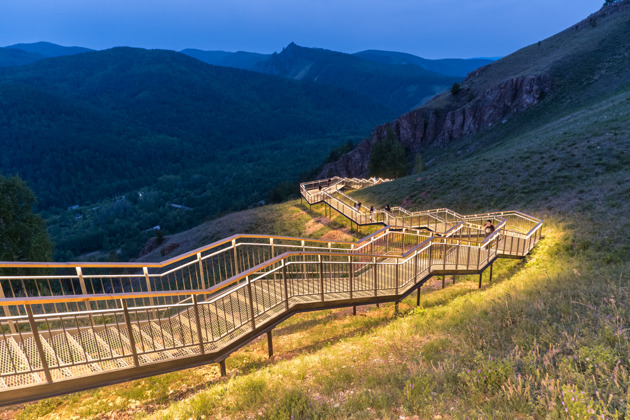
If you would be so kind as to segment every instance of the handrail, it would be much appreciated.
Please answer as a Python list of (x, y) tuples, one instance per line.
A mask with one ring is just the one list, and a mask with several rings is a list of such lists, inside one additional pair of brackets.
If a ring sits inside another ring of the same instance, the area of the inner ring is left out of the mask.
[[(32, 275), (9, 273), (0, 279), (0, 345), (0, 405), (11, 404), (119, 381), (223, 360), (230, 353), (296, 312), (333, 307), (400, 300), (435, 274), (462, 274), (481, 273), (499, 257), (523, 258), (541, 238), (542, 221), (518, 212), (498, 212), (464, 216), (447, 209), (411, 212), (401, 208), (393, 208), (400, 216), (381, 210), (387, 216), (378, 220), (352, 209), (338, 197), (355, 201), (340, 190), (347, 187), (358, 188), (388, 181), (379, 179), (362, 180), (336, 177), (300, 185), (300, 190), (309, 203), (324, 202), (356, 223), (385, 224), (382, 228), (356, 242), (253, 234), (234, 235), (163, 261), (154, 263), (46, 263), (0, 262), (0, 268), (38, 269)], [(492, 234), (485, 235), (483, 224), (486, 217), (497, 226)], [(425, 222), (441, 233), (427, 232)], [(85, 369), (87, 365), (100, 367), (96, 371)]]

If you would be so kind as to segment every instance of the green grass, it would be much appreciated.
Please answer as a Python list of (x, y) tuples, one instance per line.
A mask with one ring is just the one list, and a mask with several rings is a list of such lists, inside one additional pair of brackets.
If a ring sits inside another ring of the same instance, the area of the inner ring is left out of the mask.
[[(393, 305), (363, 308), (355, 318), (348, 309), (300, 314), (286, 321), (274, 330), (274, 357), (268, 360), (264, 337), (233, 354), (227, 361), (229, 378), (220, 379), (217, 366), (207, 366), (27, 405), (19, 414), (18, 418), (97, 417), (104, 412), (138, 418), (339, 418), (397, 418), (401, 416), (456, 418), (577, 418), (577, 414), (611, 418), (627, 418), (629, 375), (628, 245), (629, 165), (614, 162), (629, 156), (629, 128), (620, 123), (630, 112), (627, 91), (583, 111), (578, 117), (539, 126), (467, 158), (430, 168), (420, 176), (409, 177), (354, 193), (364, 204), (400, 203), (405, 199), (419, 209), (445, 206), (464, 213), (514, 208), (545, 218), (544, 238), (524, 261), (500, 260), (495, 266), (492, 284), (485, 273), (483, 290), (477, 290), (477, 276), (446, 280), (446, 288), (441, 290), (441, 278), (431, 280), (434, 287), (423, 287), (421, 307), (415, 308), (415, 295), (400, 303), (400, 315), (395, 317)], [(323, 206), (303, 207), (296, 201), (256, 210), (248, 229), (299, 236), (310, 220), (324, 216)], [(334, 228), (349, 227), (345, 220), (338, 216), (313, 234), (320, 236)], [(494, 175), (504, 167), (505, 175)]]
[[(630, 417), (630, 311), (629, 302), (630, 250), (630, 125), (630, 90), (615, 87), (606, 93), (601, 84), (591, 87), (579, 85), (574, 93), (564, 93), (566, 102), (551, 100), (479, 135), (426, 154), (427, 162), (433, 161), (423, 173), (352, 193), (363, 205), (406, 204), (410, 210), (446, 207), (464, 213), (515, 209), (544, 218), (543, 239), (525, 260), (500, 260), (495, 264), (492, 284), (485, 273), (482, 290), (477, 290), (477, 276), (448, 279), (444, 290), (438, 277), (423, 288), (420, 308), (415, 306), (415, 295), (403, 300), (397, 316), (392, 305), (361, 307), (356, 318), (348, 308), (295, 315), (274, 329), (274, 358), (268, 359), (264, 336), (235, 353), (227, 360), (228, 378), (219, 378), (217, 366), (207, 366), (27, 405), (17, 412), (18, 418), (90, 418), (107, 416), (166, 419), (211, 418), (321, 418), (392, 419), (401, 417), (530, 419), (623, 418)], [(270, 233), (301, 237), (312, 218), (325, 222), (310, 234), (318, 238), (350, 225), (341, 215), (325, 221), (322, 205), (310, 209), (294, 201), (230, 216), (187, 233), (191, 246), (228, 233)], [(578, 101), (580, 89), (589, 91)], [(364, 228), (358, 238), (372, 231)], [(545, 40), (540, 48), (552, 48)], [(587, 30), (601, 30), (603, 24)]]

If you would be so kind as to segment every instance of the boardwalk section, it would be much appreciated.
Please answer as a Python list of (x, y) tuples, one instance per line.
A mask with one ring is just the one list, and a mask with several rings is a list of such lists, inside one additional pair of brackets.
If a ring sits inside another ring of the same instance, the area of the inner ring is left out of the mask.
[[(385, 181), (335, 178), (302, 185), (302, 194), (309, 204), (324, 203), (359, 224), (382, 223), (385, 227), (358, 242), (330, 241), (263, 235), (236, 235), (160, 263), (0, 263), (0, 304), (3, 309), (0, 325), (0, 405), (18, 403), (216, 362), (221, 363), (234, 351), (277, 325), (297, 312), (384, 302), (397, 302), (419, 288), (433, 275), (483, 273), (498, 257), (523, 258), (541, 238), (542, 221), (518, 212), (505, 212), (466, 216), (444, 209), (411, 213), (401, 208), (375, 212), (353, 211), (353, 199), (344, 192)], [(487, 237), (482, 225), (488, 218), (494, 222), (497, 230)]]

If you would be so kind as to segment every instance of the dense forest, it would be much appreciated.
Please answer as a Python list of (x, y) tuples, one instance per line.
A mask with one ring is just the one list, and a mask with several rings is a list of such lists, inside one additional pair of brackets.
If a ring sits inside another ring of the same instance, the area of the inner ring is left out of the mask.
[(46, 59), (31, 64), (0, 69), (0, 172), (7, 176), (20, 175), (35, 192), (56, 244), (56, 259), (67, 259), (95, 251), (110, 251), (110, 258), (133, 258), (157, 225), (165, 234), (183, 229), (224, 213), (252, 206), (268, 199), (276, 184), (297, 179), (300, 174), (321, 164), (332, 150), (367, 135), (373, 126), (393, 117), (392, 111), (358, 94), (336, 88), (289, 80), (242, 70), (212, 66), (181, 54), (169, 51), (117, 48), (110, 50)]

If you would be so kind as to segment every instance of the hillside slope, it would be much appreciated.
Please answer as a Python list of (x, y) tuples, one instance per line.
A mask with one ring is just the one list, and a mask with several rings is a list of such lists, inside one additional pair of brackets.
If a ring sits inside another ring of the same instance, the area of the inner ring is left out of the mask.
[(6, 47), (7, 48), (0, 48), (0, 67), (11, 66), (16, 66), (31, 63), (39, 60), (45, 57), (38, 54), (30, 53), (18, 49)]
[(25, 43), (11, 45), (6, 47), (0, 48), (0, 67), (9, 66), (14, 66), (28, 64), (45, 58), (54, 57), (77, 54), (92, 51), (91, 49), (80, 47), (66, 47), (46, 42), (36, 42), (38, 43), (23, 44)]
[[(371, 136), (338, 161), (327, 166), (320, 176), (325, 177), (333, 175), (352, 176), (366, 176), (374, 142), (384, 140), (388, 128), (392, 129), (405, 147), (412, 153), (420, 151), (429, 156), (454, 140), (473, 136), (497, 124), (505, 122), (517, 114), (529, 110), (553, 115), (557, 112), (569, 112), (627, 86), (630, 78), (630, 57), (627, 51), (627, 41), (630, 37), (630, 10), (627, 2), (623, 1), (606, 7), (582, 22), (550, 38), (516, 52), (496, 62), (472, 72), (461, 84), (461, 91), (456, 94), (446, 92), (434, 98), (422, 107), (405, 115), (390, 123), (375, 129)], [(546, 112), (536, 110), (547, 106)]]
[[(217, 367), (204, 367), (78, 394), (70, 398), (57, 398), (19, 408), (21, 418), (94, 417), (107, 410), (112, 416), (151, 418), (365, 418), (619, 418), (627, 417), (630, 379), (630, 287), (628, 282), (630, 245), (630, 125), (630, 86), (612, 82), (594, 87), (589, 72), (578, 90), (573, 91), (570, 104), (562, 101), (537, 106), (475, 136), (444, 145), (426, 171), (354, 193), (365, 205), (402, 204), (411, 210), (444, 207), (467, 213), (517, 208), (544, 219), (543, 240), (525, 261), (496, 262), (492, 284), (486, 272), (482, 290), (477, 289), (478, 278), (446, 278), (444, 291), (441, 279), (423, 288), (420, 307), (415, 307), (415, 296), (400, 303), (400, 314), (395, 316), (393, 305), (359, 309), (358, 317), (342, 310), (302, 314), (274, 329), (274, 357), (268, 360), (265, 340), (252, 343), (227, 359), (229, 379), (219, 379)], [(323, 210), (315, 206), (312, 214), (294, 202), (237, 215), (239, 219), (249, 219), (244, 228), (263, 233), (305, 232), (310, 217), (322, 216)], [(581, 69), (575, 67), (569, 76), (578, 80)], [(196, 237), (204, 241), (203, 232), (200, 228)], [(622, 78), (624, 70), (611, 75)]]
[(196, 49), (183, 49), (181, 53), (192, 57), (209, 64), (230, 67), (238, 68), (246, 70), (253, 70), (259, 63), (267, 60), (272, 55), (268, 54), (265, 54), (246, 52), (241, 51), (237, 52), (215, 51), (207, 51)]
[(17, 49), (46, 58), (55, 57), (78, 54), (93, 51), (95, 51), (88, 48), (75, 46), (69, 47), (59, 45), (54, 43), (39, 41), (41, 42), (29, 43), (20, 43), (8, 46), (7, 48)]
[[(444, 291), (438, 278), (423, 288), (420, 308), (415, 308), (415, 295), (401, 303), (398, 317), (392, 304), (378, 308), (359, 307), (355, 318), (349, 310), (324, 311), (298, 315), (274, 329), (274, 357), (269, 359), (264, 339), (251, 344), (227, 358), (228, 379), (221, 379), (215, 366), (202, 367), (10, 409), (24, 419), (37, 418), (54, 419), (72, 414), (87, 419), (108, 411), (109, 415), (142, 418), (320, 418), (382, 418), (403, 417), (434, 418), (577, 418), (624, 418), (630, 374), (629, 289), (627, 280), (630, 226), (625, 216), (630, 212), (630, 129), (626, 123), (630, 112), (630, 88), (571, 114), (544, 123), (541, 117), (529, 120), (528, 130), (504, 138), (504, 144), (477, 150), (465, 159), (448, 161), (417, 176), (408, 177), (355, 193), (364, 204), (404, 204), (413, 210), (447, 206), (465, 213), (517, 208), (545, 219), (544, 238), (526, 261), (496, 262), (492, 284), (485, 273), (483, 290), (477, 290), (477, 278), (447, 278)], [(182, 248), (196, 246), (183, 238), (207, 242), (240, 231), (308, 235), (315, 220), (324, 222), (323, 209), (316, 205), (311, 212), (296, 201), (233, 215), (177, 236)], [(502, 126), (491, 129), (487, 134), (505, 136)]]

